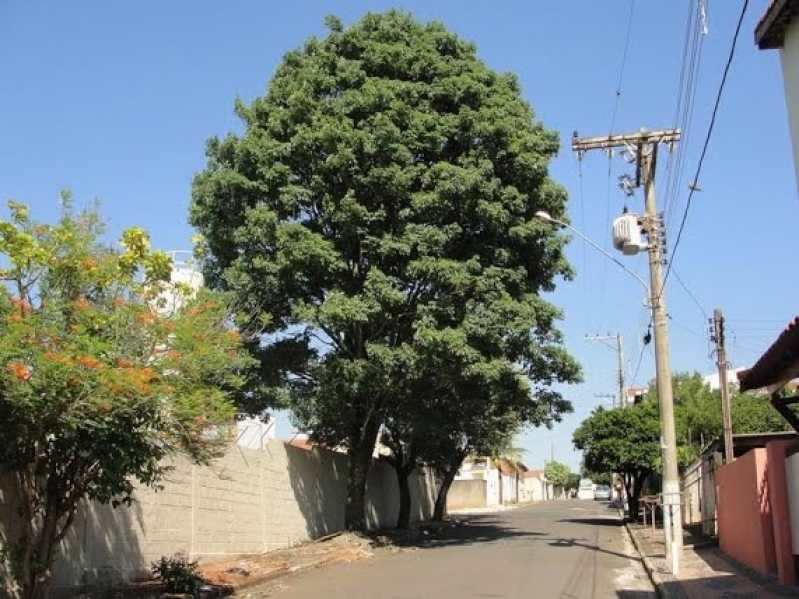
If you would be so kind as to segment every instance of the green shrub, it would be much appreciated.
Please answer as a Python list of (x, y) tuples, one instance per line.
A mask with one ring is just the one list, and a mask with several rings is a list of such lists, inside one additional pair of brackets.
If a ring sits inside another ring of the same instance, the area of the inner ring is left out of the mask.
[(189, 562), (187, 557), (179, 554), (172, 557), (163, 557), (158, 561), (151, 563), (151, 569), (152, 573), (163, 582), (166, 591), (172, 593), (190, 593), (195, 594), (204, 581), (197, 570), (198, 563), (195, 561)]

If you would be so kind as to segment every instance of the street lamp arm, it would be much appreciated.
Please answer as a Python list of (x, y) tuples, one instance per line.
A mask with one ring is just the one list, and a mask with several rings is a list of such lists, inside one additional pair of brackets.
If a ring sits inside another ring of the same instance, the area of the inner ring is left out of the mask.
[(616, 257), (612, 255), (595, 242), (579, 231), (579, 230), (567, 223), (551, 217), (550, 216), (549, 221), (558, 224), (570, 230), (587, 243), (611, 260), (623, 270), (636, 279), (643, 287), (648, 298), (649, 295), (649, 287), (645, 281), (636, 273), (628, 268), (620, 261)]

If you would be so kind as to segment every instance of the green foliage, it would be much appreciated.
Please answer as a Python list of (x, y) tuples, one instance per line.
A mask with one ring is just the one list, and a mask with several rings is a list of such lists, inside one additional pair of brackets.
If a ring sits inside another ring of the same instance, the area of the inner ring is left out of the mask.
[(602, 484), (611, 485), (613, 481), (613, 477), (611, 472), (600, 472), (584, 469), (583, 468), (582, 474), (582, 478), (590, 479), (593, 483), (598, 484)]
[[(331, 33), (287, 54), (262, 98), (235, 107), (244, 124), (244, 133), (208, 141), (206, 169), (193, 180), (191, 220), (203, 236), (208, 281), (235, 294), (240, 308), (236, 320), (248, 333), (265, 335), (259, 355), (283, 354), (282, 360), (265, 360), (262, 374), (280, 396), (288, 398), (299, 422), (324, 444), (347, 447), (353, 460), (347, 515), (348, 526), (363, 525), (362, 503), (366, 468), (380, 427), (391, 418), (398, 424), (410, 414), (439, 414), (437, 421), (452, 424), (440, 437), (459, 453), (470, 438), (474, 447), (492, 444), (492, 424), (501, 421), (549, 423), (571, 407), (550, 384), (578, 379), (578, 366), (565, 351), (555, 324), (561, 313), (539, 295), (553, 289), (556, 276), (571, 276), (562, 251), (566, 239), (533, 215), (540, 209), (564, 219), (566, 193), (548, 177), (548, 163), (558, 149), (557, 136), (536, 121), (513, 76), (497, 74), (477, 58), (475, 48), (436, 23), (420, 24), (407, 14), (394, 11), (368, 15), (347, 29), (335, 18), (325, 20)], [(394, 428), (419, 440), (423, 424), (405, 421)], [(421, 399), (408, 392), (413, 388), (426, 391)], [(484, 424), (473, 421), (480, 415), (488, 416)]]
[(548, 461), (545, 467), (545, 478), (555, 486), (567, 488), (571, 475), (570, 468), (565, 464), (555, 461)]
[(164, 556), (151, 564), (151, 573), (163, 583), (165, 591), (169, 593), (186, 593), (195, 594), (203, 584), (203, 580), (199, 573), (197, 561), (189, 561), (185, 555), (176, 555), (172, 557)]
[(574, 490), (578, 489), (581, 478), (582, 478), (580, 474), (576, 473), (569, 473), (568, 479), (566, 484), (564, 487), (566, 491)]
[(192, 295), (168, 282), (172, 266), (163, 254), (150, 251), (148, 235), (138, 228), (124, 232), (121, 252), (98, 244), (101, 224), (95, 212), (74, 215), (67, 210), (55, 225), (32, 223), (24, 206), (12, 203), (10, 221), (0, 220), (0, 260), (5, 264), (0, 289), (0, 459), (0, 472), (12, 479), (18, 506), (20, 536), (2, 539), (6, 564), (14, 576), (5, 589), (10, 596), (46, 597), (50, 567), (58, 545), (70, 529), (77, 505), (83, 498), (114, 505), (131, 503), (134, 484), (157, 485), (169, 465), (164, 459), (182, 451), (198, 462), (208, 462), (228, 440), (226, 432), (235, 415), (234, 399), (243, 386), (252, 361), (235, 332), (230, 330), (228, 302), (224, 296), (205, 291)]
[(583, 421), (573, 434), (573, 442), (575, 447), (583, 452), (584, 469), (594, 472), (616, 472), (622, 474), (627, 491), (631, 515), (635, 517), (638, 510), (638, 499), (644, 482), (647, 476), (658, 469), (660, 464), (660, 426), (657, 405), (651, 400), (644, 401), (628, 408), (607, 410), (601, 407), (594, 410), (588, 418)]
[[(675, 409), (675, 423), (678, 440), (678, 456), (681, 464), (685, 466), (694, 461), (704, 446), (722, 436), (721, 396), (719, 391), (712, 391), (698, 373), (677, 373), (673, 378)], [(767, 396), (742, 393), (736, 393), (731, 396), (733, 434), (772, 432), (789, 430), (788, 424), (771, 405)], [(646, 399), (653, 402), (657, 401), (655, 389), (650, 389)]]
[(639, 404), (622, 409), (607, 410), (601, 407), (594, 410), (588, 418), (582, 422), (573, 435), (573, 441), (576, 448), (582, 450), (585, 468), (597, 472), (636, 472), (647, 473), (655, 470), (660, 462), (660, 450), (659, 446), (660, 428), (657, 407), (652, 401), (644, 401)]

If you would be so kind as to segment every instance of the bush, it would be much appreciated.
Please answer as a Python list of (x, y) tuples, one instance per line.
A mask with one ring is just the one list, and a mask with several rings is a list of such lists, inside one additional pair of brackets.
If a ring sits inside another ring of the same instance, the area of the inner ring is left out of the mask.
[(158, 561), (151, 563), (151, 569), (152, 573), (163, 582), (166, 591), (172, 593), (190, 593), (195, 594), (204, 582), (197, 569), (198, 564), (197, 561), (188, 561), (187, 557), (182, 555), (176, 555), (172, 557), (163, 557)]

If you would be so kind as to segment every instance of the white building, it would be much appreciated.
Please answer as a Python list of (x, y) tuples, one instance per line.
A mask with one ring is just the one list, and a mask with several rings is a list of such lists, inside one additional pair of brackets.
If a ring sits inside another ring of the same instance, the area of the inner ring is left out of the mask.
[(496, 460), (489, 457), (470, 457), (465, 460), (455, 478), (453, 487), (458, 487), (458, 481), (484, 481), (484, 505), (471, 507), (488, 507), (512, 503), (518, 503), (520, 499), (520, 477), (519, 469), (512, 461), (503, 458)]
[[(747, 369), (743, 367), (738, 367), (736, 368), (727, 369), (727, 377), (728, 387), (730, 391), (739, 389), (737, 373)], [(720, 389), (720, 379), (718, 371), (704, 376), (703, 377), (703, 382), (710, 387), (711, 391), (716, 391)]]
[(550, 486), (544, 474), (544, 471), (539, 469), (532, 469), (524, 472), (520, 490), (520, 501), (527, 502), (543, 501), (549, 499), (551, 496)]
[(796, 176), (799, 185), (799, 16), (799, 0), (772, 0), (756, 26), (755, 33), (755, 41), (760, 49), (779, 49), (781, 62), (790, 130), (792, 141)]

